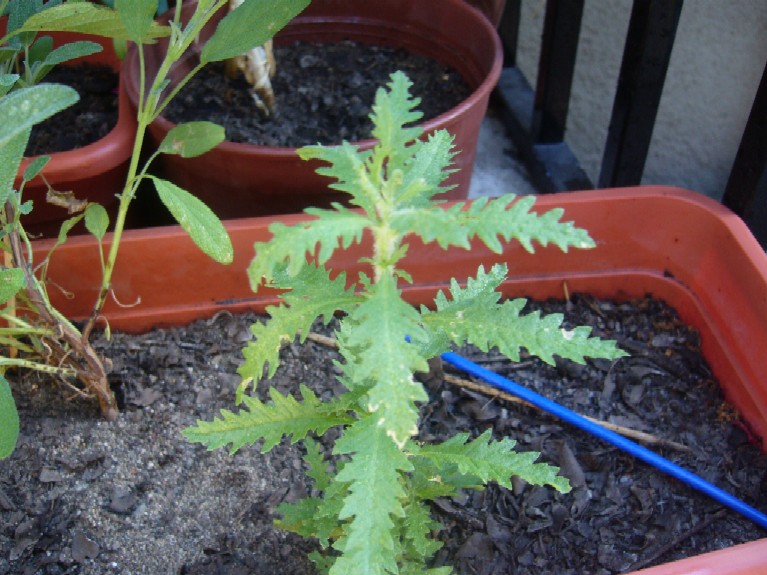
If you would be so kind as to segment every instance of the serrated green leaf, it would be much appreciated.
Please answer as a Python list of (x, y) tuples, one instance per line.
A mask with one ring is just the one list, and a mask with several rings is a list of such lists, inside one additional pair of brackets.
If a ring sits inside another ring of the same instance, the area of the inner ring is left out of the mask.
[(282, 395), (275, 388), (270, 389), (271, 403), (266, 404), (254, 397), (243, 396), (245, 407), (236, 413), (226, 410), (222, 410), (219, 417), (210, 422), (198, 421), (196, 425), (183, 430), (182, 434), (190, 441), (206, 445), (211, 450), (231, 444), (230, 453), (234, 453), (245, 445), (252, 445), (263, 439), (262, 452), (268, 452), (285, 436), (290, 437), (293, 444), (312, 432), (321, 434), (331, 427), (352, 423), (350, 416), (334, 412), (318, 400), (314, 393), (305, 386), (301, 386), (302, 401), (300, 402), (290, 395)]
[(314, 159), (328, 163), (329, 166), (322, 165), (315, 171), (320, 175), (331, 177), (337, 181), (329, 184), (330, 188), (350, 194), (350, 203), (362, 208), (369, 217), (374, 217), (376, 205), (381, 201), (381, 193), (372, 180), (368, 170), (367, 163), (372, 154), (372, 150), (359, 150), (357, 146), (344, 142), (340, 145), (330, 146), (316, 145), (299, 148), (297, 152), (300, 158), (307, 161)]
[(369, 384), (367, 409), (374, 413), (381, 427), (397, 445), (403, 446), (408, 439), (417, 432), (418, 410), (415, 402), (428, 400), (422, 384), (414, 379), (413, 372), (429, 370), (426, 361), (419, 353), (417, 346), (408, 342), (408, 337), (415, 342), (423, 340), (425, 336), (420, 325), (420, 316), (414, 308), (403, 301), (392, 277), (384, 276), (372, 287), (368, 298), (349, 314), (341, 323), (350, 328), (339, 336), (339, 350), (347, 362), (345, 370), (353, 382)]
[(495, 267), (487, 275), (480, 266), (476, 280), (469, 280), (466, 288), (462, 288), (453, 280), (450, 291), (452, 299), (448, 300), (441, 291), (435, 300), (436, 311), (422, 310), (422, 321), (431, 335), (429, 353), (443, 352), (447, 340), (459, 344), (470, 343), (487, 352), (495, 346), (501, 353), (518, 362), (522, 348), (546, 362), (553, 365), (557, 356), (584, 364), (586, 357), (616, 359), (627, 355), (612, 341), (590, 336), (592, 328), (579, 326), (570, 331), (562, 327), (563, 316), (559, 314), (542, 315), (538, 311), (522, 315), (526, 301), (522, 299), (508, 300), (497, 304), (500, 295), (494, 291), (506, 269)]
[(253, 48), (262, 45), (271, 38), (309, 5), (310, 0), (245, 0), (241, 5), (222, 19), (213, 35), (204, 46), (200, 57), (203, 64), (211, 62), (224, 60), (244, 54)]
[(511, 490), (511, 476), (516, 475), (531, 483), (539, 485), (550, 485), (563, 492), (571, 490), (567, 479), (556, 475), (558, 469), (550, 465), (533, 463), (540, 454), (533, 452), (518, 453), (513, 450), (515, 442), (507, 438), (497, 441), (491, 440), (491, 431), (487, 430), (474, 440), (468, 441), (468, 434), (458, 434), (439, 444), (422, 446), (417, 452), (417, 456), (426, 457), (439, 468), (450, 468), (455, 465), (462, 474), (478, 477), (485, 483), (493, 481)]
[(10, 456), (14, 452), (20, 429), (19, 418), (14, 399), (9, 385), (4, 376), (0, 374), (0, 459), (4, 459)]
[(224, 128), (212, 122), (204, 121), (196, 121), (177, 125), (168, 132), (157, 150), (162, 153), (178, 155), (184, 158), (190, 158), (199, 156), (209, 151), (225, 140), (225, 132)]
[(403, 73), (398, 71), (390, 75), (390, 81), (387, 85), (388, 89), (381, 88), (377, 90), (371, 116), (374, 125), (372, 136), (378, 140), (374, 154), (386, 158), (389, 172), (403, 169), (411, 154), (407, 146), (422, 134), (423, 130), (420, 126), (404, 127), (421, 119), (423, 115), (417, 108), (420, 103), (420, 98), (412, 97), (409, 90), (413, 82)]
[[(50, 31), (63, 31), (78, 32), (123, 40), (131, 40), (131, 35), (118, 14), (115, 10), (88, 2), (71, 2), (49, 8), (28, 18), (20, 29), (25, 32)], [(146, 43), (170, 35), (170, 28), (153, 22), (144, 39)]]
[(272, 377), (279, 365), (279, 351), (283, 343), (293, 341), (300, 332), (302, 342), (309, 333), (313, 322), (320, 317), (324, 317), (327, 323), (336, 311), (347, 310), (358, 301), (353, 288), (346, 288), (346, 277), (343, 273), (331, 281), (326, 270), (311, 265), (305, 267), (298, 275), (292, 278), (288, 276), (278, 277), (271, 287), (291, 290), (283, 296), (284, 305), (277, 307), (272, 306), (266, 309), (271, 318), (265, 323), (256, 322), (250, 329), (255, 338), (243, 350), (245, 361), (237, 371), (245, 379), (259, 381), (268, 365), (267, 377)]
[(452, 148), (454, 137), (444, 130), (440, 130), (428, 136), (425, 142), (420, 140), (416, 141), (412, 146), (410, 151), (412, 155), (408, 161), (401, 185), (396, 195), (396, 202), (399, 207), (408, 207), (428, 205), (428, 200), (436, 194), (447, 191), (451, 187), (442, 187), (444, 182), (454, 170), (447, 169), (452, 163), (455, 153)]
[(51, 116), (78, 101), (79, 96), (75, 90), (68, 86), (53, 84), (41, 84), (14, 91), (0, 99), (0, 148), (6, 146), (10, 140)]
[(336, 476), (337, 481), (348, 484), (349, 495), (345, 499), (338, 519), (350, 521), (346, 528), (346, 535), (333, 546), (342, 549), (343, 555), (334, 563), (329, 575), (345, 575), (349, 573), (363, 573), (367, 575), (383, 575), (397, 572), (396, 556), (399, 545), (394, 540), (392, 531), (394, 526), (392, 517), (404, 517), (401, 499), (405, 496), (400, 474), (413, 469), (407, 458), (395, 445), (373, 415), (357, 422), (348, 428), (343, 436), (336, 444), (334, 452), (338, 454), (353, 454), (351, 459)]
[(370, 224), (369, 219), (359, 213), (353, 212), (339, 206), (336, 211), (315, 209), (308, 209), (306, 212), (319, 218), (288, 227), (280, 222), (273, 223), (269, 229), (272, 234), (271, 240), (267, 242), (259, 242), (255, 244), (255, 256), (248, 269), (248, 274), (252, 288), (255, 292), (265, 279), (269, 281), (279, 272), (285, 271), (293, 277), (307, 264), (307, 256), (313, 255), (319, 246), (316, 263), (320, 265), (325, 264), (339, 246), (346, 248), (354, 242), (360, 242), (364, 231)]
[(158, 0), (115, 0), (115, 7), (131, 41), (141, 45), (150, 35), (151, 28), (158, 8)]
[(423, 558), (429, 558), (442, 547), (442, 543), (434, 539), (430, 534), (441, 529), (442, 525), (431, 517), (430, 508), (421, 501), (415, 500), (408, 503), (405, 507), (405, 517), (402, 521), (403, 529), (402, 536), (407, 544), (406, 553), (415, 560), (416, 565), (423, 565)]
[(0, 270), (0, 304), (4, 304), (14, 297), (16, 294), (26, 286), (26, 281), (24, 271), (18, 268), (4, 268)]
[(231, 240), (224, 226), (217, 216), (200, 200), (185, 190), (170, 182), (157, 178), (153, 178), (156, 189), (161, 200), (181, 226), (203, 252), (219, 263), (228, 264), (232, 262), (234, 255)]
[(109, 216), (106, 210), (101, 204), (92, 203), (87, 206), (85, 213), (85, 225), (87, 230), (100, 241), (104, 238), (109, 226)]

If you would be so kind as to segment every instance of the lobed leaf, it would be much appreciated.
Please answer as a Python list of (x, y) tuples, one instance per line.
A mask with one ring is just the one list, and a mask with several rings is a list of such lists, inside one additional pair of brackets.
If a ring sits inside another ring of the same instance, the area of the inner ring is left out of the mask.
[(354, 242), (360, 242), (364, 231), (371, 222), (363, 215), (338, 206), (336, 210), (309, 209), (305, 212), (319, 218), (291, 226), (287, 226), (279, 222), (272, 224), (269, 229), (272, 234), (271, 240), (267, 242), (259, 242), (255, 244), (255, 256), (247, 270), (252, 288), (255, 292), (265, 279), (269, 281), (284, 270), (291, 276), (295, 276), (307, 263), (307, 255), (312, 256), (319, 246), (316, 262), (319, 266), (325, 264), (339, 246), (346, 248)]
[(550, 485), (565, 493), (570, 490), (568, 479), (556, 475), (558, 469), (549, 465), (532, 463), (540, 454), (533, 452), (518, 453), (513, 450), (515, 442), (507, 438), (497, 441), (491, 440), (491, 431), (487, 430), (474, 440), (468, 441), (468, 434), (458, 434), (439, 444), (422, 446), (417, 452), (418, 456), (427, 458), (439, 468), (446, 469), (456, 466), (462, 474), (480, 478), (483, 483), (493, 481), (511, 490), (511, 476), (516, 475), (531, 483), (541, 485)]
[(358, 300), (352, 288), (346, 289), (346, 277), (343, 273), (331, 281), (326, 270), (311, 265), (304, 267), (295, 278), (283, 277), (272, 283), (271, 287), (291, 290), (283, 296), (284, 304), (278, 307), (272, 306), (265, 311), (272, 317), (265, 323), (254, 323), (251, 328), (254, 338), (243, 351), (245, 361), (237, 372), (246, 380), (259, 380), (268, 366), (267, 377), (272, 377), (279, 365), (279, 351), (283, 343), (293, 341), (297, 335), (301, 333), (301, 341), (304, 341), (316, 319), (323, 316), (328, 322), (336, 311), (350, 309)]
[(190, 441), (206, 445), (211, 450), (231, 444), (230, 453), (233, 454), (245, 445), (252, 445), (263, 439), (262, 452), (268, 452), (285, 436), (290, 436), (293, 444), (302, 439), (310, 432), (321, 434), (331, 427), (350, 423), (354, 421), (347, 415), (337, 413), (322, 404), (310, 389), (302, 385), (300, 390), (304, 401), (300, 402), (290, 395), (283, 396), (274, 388), (270, 389), (271, 403), (267, 404), (254, 397), (243, 396), (245, 407), (236, 413), (226, 410), (221, 410), (220, 417), (209, 422), (198, 421), (196, 425), (183, 429), (182, 434)]
[(408, 336), (414, 341), (421, 341), (425, 336), (419, 324), (420, 316), (414, 308), (402, 300), (392, 277), (385, 276), (372, 287), (368, 297), (342, 321), (344, 325), (352, 328), (342, 332), (343, 336), (339, 338), (339, 349), (347, 362), (344, 369), (352, 382), (369, 384), (367, 409), (375, 414), (379, 425), (396, 444), (402, 447), (408, 439), (417, 432), (418, 412), (416, 402), (428, 400), (422, 385), (414, 379), (413, 372), (429, 370), (426, 361), (418, 351), (418, 347), (408, 342)]
[(378, 140), (374, 154), (381, 161), (386, 158), (387, 168), (390, 173), (394, 170), (402, 170), (411, 155), (408, 145), (417, 139), (424, 132), (420, 126), (404, 127), (421, 119), (423, 115), (417, 108), (420, 103), (420, 98), (411, 97), (409, 90), (413, 84), (404, 73), (398, 71), (391, 74), (388, 89), (380, 88), (376, 91), (375, 100), (370, 117), (374, 126), (372, 133), (373, 138)]
[(400, 474), (413, 469), (407, 457), (399, 450), (376, 420), (376, 416), (372, 415), (358, 421), (348, 428), (345, 434), (336, 444), (334, 454), (352, 454), (351, 460), (345, 464), (336, 477), (336, 481), (348, 484), (348, 493), (338, 517), (341, 520), (350, 519), (345, 528), (346, 534), (333, 546), (343, 553), (332, 566), (329, 575), (345, 575), (349, 573), (364, 575), (384, 575), (388, 573), (397, 573), (397, 554), (399, 547), (393, 536), (394, 523), (391, 517), (403, 517), (404, 513), (401, 500), (405, 496)]
[(451, 283), (451, 301), (441, 291), (435, 300), (436, 311), (422, 310), (422, 319), (431, 336), (432, 345), (436, 347), (435, 341), (442, 348), (428, 350), (436, 353), (444, 350), (446, 342), (450, 341), (460, 345), (469, 342), (485, 352), (495, 346), (501, 353), (518, 362), (522, 348), (553, 366), (555, 355), (584, 364), (586, 357), (616, 359), (626, 355), (613, 341), (590, 336), (592, 328), (579, 326), (570, 331), (562, 327), (563, 315), (557, 314), (541, 315), (539, 311), (522, 315), (526, 301), (522, 299), (508, 300), (498, 303), (500, 295), (494, 291), (505, 273), (505, 267), (495, 266), (488, 275), (481, 266), (478, 271), (477, 279), (468, 281), (466, 288), (461, 288), (454, 279)]

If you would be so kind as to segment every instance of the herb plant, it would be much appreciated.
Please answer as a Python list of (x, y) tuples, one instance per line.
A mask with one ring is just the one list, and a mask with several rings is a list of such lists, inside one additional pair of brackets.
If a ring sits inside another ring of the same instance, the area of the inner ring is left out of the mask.
[[(113, 8), (82, 1), (0, 0), (0, 12), (9, 11), (7, 34), (0, 40), (0, 240), (6, 256), (0, 265), (0, 345), (5, 349), (0, 359), (0, 459), (12, 453), (18, 434), (18, 414), (5, 374), (8, 369), (34, 369), (56, 377), (77, 394), (96, 398), (106, 419), (117, 417), (117, 404), (108, 383), (103, 360), (90, 344), (91, 333), (103, 317), (102, 310), (113, 289), (111, 282), (128, 210), (143, 180), (151, 180), (161, 200), (201, 249), (221, 264), (232, 262), (232, 246), (223, 224), (202, 202), (181, 188), (148, 172), (151, 163), (158, 154), (174, 154), (191, 157), (203, 154), (224, 140), (224, 129), (209, 122), (182, 123), (170, 132), (154, 154), (141, 166), (142, 145), (147, 128), (177, 92), (205, 63), (236, 57), (265, 42), (309, 4), (309, 0), (246, 0), (221, 20), (200, 54), (200, 65), (188, 73), (173, 90), (168, 90), (170, 69), (197, 40), (202, 29), (219, 10), (228, 9), (228, 0), (199, 0), (189, 21), (181, 23), (181, 2), (177, 2), (171, 25), (162, 26), (154, 21), (159, 0), (115, 0)], [(42, 31), (71, 31), (113, 38), (118, 43), (134, 42), (140, 46), (166, 37), (170, 46), (155, 78), (146, 79), (143, 52), (140, 48), (141, 88), (135, 142), (124, 187), (118, 192), (119, 206), (108, 243), (104, 240), (111, 225), (106, 210), (100, 205), (76, 201), (54, 189), (48, 192), (62, 203), (80, 206), (79, 212), (63, 223), (55, 247), (65, 242), (69, 231), (80, 220), (97, 239), (101, 255), (102, 283), (91, 313), (81, 329), (55, 309), (48, 298), (46, 270), (51, 253), (34, 262), (32, 244), (19, 217), (34, 208), (24, 197), (24, 185), (44, 170), (48, 157), (38, 157), (25, 172), (18, 190), (13, 185), (33, 126), (78, 100), (77, 92), (66, 86), (39, 83), (52, 66), (101, 49), (94, 42), (77, 42), (54, 49), (50, 36), (38, 35)]]
[[(317, 539), (324, 552), (312, 556), (321, 571), (335, 575), (450, 574), (450, 567), (427, 568), (427, 560), (441, 545), (431, 534), (440, 527), (430, 514), (428, 502), (467, 489), (479, 489), (492, 480), (509, 488), (511, 475), (567, 492), (569, 483), (547, 464), (534, 463), (539, 453), (515, 453), (513, 439), (493, 440), (489, 431), (471, 439), (465, 432), (436, 445), (418, 441), (419, 405), (427, 400), (427, 392), (414, 375), (428, 370), (427, 362), (457, 344), (470, 343), (485, 351), (492, 347), (516, 361), (522, 348), (552, 364), (555, 355), (583, 363), (584, 356), (614, 358), (624, 355), (612, 342), (590, 337), (590, 328), (563, 329), (560, 315), (523, 314), (524, 299), (502, 301), (497, 289), (507, 273), (506, 265), (495, 265), (462, 283), (453, 280), (448, 293), (439, 292), (432, 308), (414, 308), (402, 298), (400, 286), (411, 281), (407, 268), (408, 243), (414, 238), (446, 248), (470, 249), (475, 240), (500, 253), (504, 242), (516, 240), (532, 253), (534, 242), (584, 250), (595, 246), (587, 232), (561, 220), (561, 209), (539, 215), (531, 211), (535, 198), (510, 195), (444, 207), (435, 199), (450, 172), (452, 136), (442, 130), (420, 140), (421, 128), (407, 126), (421, 118), (406, 75), (394, 73), (387, 89), (378, 90), (372, 114), (375, 148), (365, 151), (347, 143), (337, 147), (309, 146), (298, 151), (302, 158), (327, 162), (318, 172), (338, 180), (332, 186), (349, 194), (356, 211), (336, 204), (332, 209), (306, 209), (313, 219), (291, 226), (273, 223), (271, 241), (256, 244), (249, 275), (254, 291), (264, 286), (285, 290), (281, 306), (268, 308), (269, 321), (252, 325), (253, 340), (245, 347), (237, 400), (243, 407), (236, 412), (223, 410), (220, 417), (185, 429), (183, 435), (212, 449), (230, 445), (231, 452), (260, 441), (262, 451), (268, 451), (286, 437), (293, 443), (303, 440), (314, 494), (300, 501), (278, 506), (279, 527)], [(303, 381), (298, 395), (283, 395), (271, 388), (269, 403), (246, 392), (251, 384), (276, 373), (281, 345), (298, 337), (303, 342), (317, 317), (327, 324), (335, 315), (341, 315), (336, 334), (342, 362), (337, 362), (345, 394), (322, 402)], [(334, 252), (364, 239), (371, 241), (365, 271), (352, 278), (328, 269)], [(340, 437), (331, 448), (314, 440), (332, 428), (341, 428)]]

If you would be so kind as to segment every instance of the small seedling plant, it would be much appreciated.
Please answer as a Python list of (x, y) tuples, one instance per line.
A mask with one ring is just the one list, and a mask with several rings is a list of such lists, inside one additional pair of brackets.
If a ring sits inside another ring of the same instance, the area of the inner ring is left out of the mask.
[[(203, 27), (221, 10), (229, 11), (229, 0), (198, 0), (188, 21), (182, 22), (180, 1), (168, 25), (154, 22), (159, 0), (115, 0), (110, 7), (82, 1), (0, 0), (0, 13), (8, 12), (7, 32), (0, 40), (0, 243), (5, 258), (0, 262), (0, 425), (0, 459), (12, 454), (19, 432), (19, 420), (11, 390), (5, 376), (8, 370), (33, 369), (58, 379), (75, 394), (98, 400), (104, 418), (117, 418), (118, 406), (108, 383), (105, 361), (91, 345), (91, 333), (99, 325), (110, 331), (102, 310), (110, 297), (122, 305), (113, 290), (112, 281), (128, 210), (143, 181), (151, 181), (164, 205), (205, 253), (224, 265), (233, 259), (232, 244), (222, 223), (201, 201), (176, 185), (149, 173), (149, 167), (159, 154), (174, 154), (189, 158), (203, 154), (225, 140), (224, 128), (205, 121), (180, 124), (170, 131), (157, 150), (142, 164), (142, 146), (148, 126), (159, 116), (172, 98), (207, 63), (235, 58), (264, 43), (306, 7), (310, 0), (243, 0), (219, 22), (214, 33), (200, 50), (199, 63), (170, 89), (170, 68), (197, 43)], [(53, 66), (100, 50), (102, 46), (86, 40), (54, 48), (52, 39), (45, 32), (81, 32), (111, 38), (119, 45), (154, 43), (163, 38), (169, 45), (155, 78), (147, 78), (143, 49), (139, 48), (140, 85), (135, 142), (123, 190), (115, 190), (119, 201), (114, 223), (102, 206), (75, 198), (64, 191), (50, 189), (48, 195), (74, 212), (62, 225), (53, 249), (45, 255), (36, 254), (20, 217), (34, 209), (31, 201), (25, 198), (25, 184), (44, 172), (49, 156), (37, 157), (24, 172), (20, 186), (13, 185), (33, 126), (76, 102), (79, 97), (71, 87), (41, 82)], [(76, 224), (81, 220), (98, 241), (102, 281), (90, 315), (80, 327), (58, 311), (49, 298), (48, 262)]]
[[(495, 482), (509, 488), (512, 476), (567, 492), (569, 485), (554, 466), (535, 462), (539, 453), (516, 453), (513, 439), (493, 439), (489, 430), (476, 438), (462, 432), (439, 444), (426, 444), (418, 440), (419, 408), (429, 397), (415, 375), (428, 370), (428, 361), (456, 345), (472, 344), (485, 351), (494, 347), (514, 361), (519, 359), (521, 348), (551, 364), (556, 356), (583, 363), (585, 357), (617, 358), (624, 354), (613, 342), (590, 337), (590, 328), (563, 329), (561, 315), (523, 314), (524, 300), (503, 300), (497, 289), (508, 273), (504, 264), (478, 269), (475, 277), (452, 282), (448, 292), (439, 292), (432, 307), (415, 308), (402, 299), (402, 286), (412, 281), (407, 269), (408, 245), (414, 238), (446, 248), (470, 249), (474, 240), (500, 254), (503, 242), (515, 240), (532, 253), (534, 242), (556, 245), (563, 250), (595, 247), (587, 232), (560, 220), (563, 211), (556, 209), (540, 215), (531, 211), (535, 198), (509, 195), (446, 207), (433, 197), (444, 190), (453, 155), (451, 135), (441, 130), (421, 140), (421, 128), (409, 126), (421, 117), (407, 77), (397, 71), (386, 89), (379, 89), (371, 116), (376, 147), (366, 151), (347, 143), (337, 147), (309, 146), (298, 151), (303, 159), (318, 159), (328, 164), (317, 171), (336, 180), (332, 186), (347, 193), (356, 210), (335, 204), (331, 209), (306, 209), (312, 219), (290, 226), (274, 222), (271, 241), (256, 244), (249, 275), (254, 291), (265, 286), (284, 291), (282, 304), (268, 309), (269, 320), (252, 325), (253, 340), (245, 347), (237, 398), (239, 411), (223, 410), (219, 418), (184, 429), (185, 437), (213, 449), (229, 445), (231, 452), (258, 442), (265, 453), (287, 437), (293, 443), (303, 440), (313, 493), (302, 501), (278, 506), (280, 527), (317, 540), (322, 549), (311, 556), (321, 571), (333, 575), (448, 574), (450, 567), (428, 567), (428, 560), (441, 545), (432, 535), (440, 527), (430, 514), (429, 501)], [(279, 368), (281, 346), (298, 338), (303, 342), (317, 318), (326, 323), (338, 315), (339, 378), (346, 392), (323, 402), (311, 390), (311, 382), (301, 382), (298, 395), (283, 395), (272, 388), (267, 403), (247, 391)], [(333, 252), (364, 240), (371, 250), (360, 262), (366, 269), (353, 278), (331, 269)], [(340, 435), (331, 448), (316, 440), (332, 428), (340, 428)]]

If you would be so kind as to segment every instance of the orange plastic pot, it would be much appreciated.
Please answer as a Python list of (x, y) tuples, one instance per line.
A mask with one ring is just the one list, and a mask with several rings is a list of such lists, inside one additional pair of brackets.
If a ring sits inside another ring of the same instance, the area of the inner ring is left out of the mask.
[[(118, 117), (116, 125), (104, 138), (82, 148), (50, 154), (51, 159), (42, 171), (43, 176), (54, 189), (61, 191), (72, 191), (77, 198), (102, 204), (111, 212), (116, 211), (117, 201), (115, 195), (121, 191), (126, 177), (135, 138), (136, 121), (126, 95), (121, 86), (118, 101)], [(34, 210), (22, 220), (28, 232), (49, 237), (57, 235), (61, 221), (70, 217), (65, 210), (46, 202), (47, 186), (41, 177), (37, 176), (24, 187), (24, 199), (34, 201)], [(104, 49), (100, 52), (63, 65), (74, 65), (84, 62), (111, 66), (116, 72), (120, 73), (122, 62), (117, 56), (111, 39), (81, 34), (58, 32), (42, 33), (51, 36), (56, 46), (77, 40), (89, 40), (100, 44)], [(34, 158), (29, 158), (22, 161), (14, 186), (18, 189), (23, 172)]]
[[(455, 146), (460, 152), (454, 161), (458, 170), (447, 183), (458, 186), (446, 195), (453, 199), (465, 198), (468, 193), (479, 130), (486, 111), (490, 94), (498, 79), (502, 65), (502, 49), (496, 30), (482, 14), (461, 0), (440, 0), (438, 10), (435, 3), (416, 0), (314, 0), (304, 12), (276, 36), (275, 44), (293, 43), (301, 40), (329, 43), (350, 39), (358, 42), (401, 47), (432, 58), (457, 70), (472, 89), (471, 95), (454, 109), (423, 124), (426, 132), (447, 128), (455, 137)], [(294, 149), (225, 142), (203, 156), (191, 159), (169, 156), (160, 157), (163, 175), (198, 196), (224, 219), (256, 215), (298, 212), (310, 205), (323, 206), (345, 198), (328, 188), (328, 179), (315, 174), (318, 163), (300, 161)], [(125, 69), (127, 93), (135, 106), (138, 99), (138, 55), (134, 48), (128, 55)], [(148, 75), (155, 74), (166, 48), (165, 42), (145, 48)], [(156, 146), (175, 124), (160, 116), (150, 127), (150, 134)], [(190, 67), (197, 54), (189, 54), (175, 71), (176, 75)], [(212, 24), (201, 36), (201, 44), (215, 30)], [(373, 142), (369, 140), (357, 143), (364, 148), (372, 148)]]
[[(645, 187), (568, 193), (539, 197), (536, 211), (563, 207), (565, 218), (590, 231), (598, 246), (592, 250), (575, 250), (565, 255), (555, 247), (540, 248), (534, 256), (512, 243), (499, 256), (478, 245), (471, 250), (444, 251), (433, 245), (412, 244), (405, 263), (414, 280), (404, 291), (413, 304), (430, 303), (437, 290), (447, 288), (450, 278), (472, 276), (480, 263), (506, 262), (511, 276), (501, 287), (506, 297), (563, 298), (566, 292), (587, 292), (602, 298), (626, 299), (652, 294), (675, 307), (683, 320), (699, 329), (703, 352), (726, 397), (767, 445), (767, 363), (763, 360), (767, 342), (767, 256), (741, 220), (724, 207), (703, 196), (675, 188)], [(267, 226), (277, 218), (262, 217), (228, 222), (235, 249), (235, 262), (229, 266), (217, 265), (206, 259), (178, 227), (130, 231), (126, 233), (112, 286), (121, 303), (141, 302), (132, 308), (110, 303), (105, 311), (113, 330), (142, 331), (154, 326), (186, 323), (222, 311), (262, 310), (278, 301), (277, 294), (266, 290), (255, 295), (250, 290), (245, 270), (253, 256), (253, 243), (269, 238)], [(73, 317), (87, 317), (96, 294), (100, 268), (95, 243), (87, 237), (77, 237), (60, 248), (52, 258), (48, 276), (63, 289), (51, 290), (51, 297), (63, 312)], [(755, 542), (650, 569), (652, 575), (715, 573), (738, 575), (767, 573), (767, 538)], [(330, 263), (334, 269), (356, 270), (366, 246), (355, 246), (336, 255)], [(299, 222), (304, 215), (280, 216), (283, 223)], [(50, 241), (35, 245), (40, 254), (50, 247)]]

